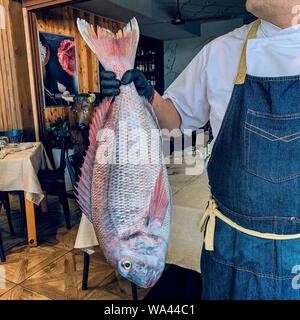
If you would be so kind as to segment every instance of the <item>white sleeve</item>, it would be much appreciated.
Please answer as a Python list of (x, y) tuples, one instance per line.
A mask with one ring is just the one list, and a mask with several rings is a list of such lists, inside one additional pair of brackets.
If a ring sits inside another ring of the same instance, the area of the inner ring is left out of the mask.
[(210, 109), (207, 97), (207, 76), (206, 72), (207, 58), (207, 47), (204, 47), (166, 91), (163, 97), (166, 99), (171, 99), (180, 115), (182, 120), (182, 130), (187, 129), (198, 129), (206, 125), (209, 119)]

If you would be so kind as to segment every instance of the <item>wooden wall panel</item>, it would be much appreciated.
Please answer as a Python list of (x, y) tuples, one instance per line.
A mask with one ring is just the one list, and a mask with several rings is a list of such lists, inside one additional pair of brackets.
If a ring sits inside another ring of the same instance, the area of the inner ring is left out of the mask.
[(13, 66), (14, 62), (14, 56), (13, 54), (10, 60), (10, 56), (13, 51), (13, 47), (11, 41), (10, 42), (11, 37), (10, 18), (8, 14), (9, 10), (9, 5), (8, 1), (0, 0), (0, 4), (5, 8), (6, 24), (6, 29), (0, 30), (0, 71), (1, 75), (0, 90), (0, 95), (2, 96), (1, 111), (1, 125), (0, 130), (9, 130), (13, 128), (22, 128), (22, 124), (20, 118), (17, 114), (18, 114), (18, 107), (14, 100), (18, 100), (15, 94), (13, 94), (14, 82), (13, 75), (15, 70)]
[(28, 60), (26, 48), (26, 42), (24, 26), (23, 21), (23, 16), (22, 9), (18, 1), (10, 1), (10, 15), (13, 19), (11, 26), (13, 37), (13, 43), (15, 59), (16, 81), (18, 91), (20, 116), (22, 117), (22, 125), (24, 130), (26, 131), (25, 134), (28, 138), (33, 138), (34, 135), (33, 130), (34, 132), (33, 114), (29, 80)]
[[(88, 47), (78, 32), (76, 25), (76, 20), (78, 17), (86, 20), (93, 25), (99, 25), (110, 29), (115, 32), (125, 25), (122, 23), (118, 22), (98, 16), (92, 13), (66, 6), (61, 8), (56, 8), (49, 10), (41, 10), (36, 13), (37, 19), (37, 27), (38, 31), (47, 32), (75, 37), (76, 42), (78, 75), (79, 81), (79, 88), (80, 92), (99, 92), (99, 87), (98, 61), (96, 57)], [(44, 109), (45, 121), (45, 126), (47, 126), (58, 117), (64, 115), (68, 115), (72, 123), (76, 121), (76, 116), (67, 108), (48, 108), (50, 107)]]
[(17, 1), (0, 0), (0, 4), (5, 8), (6, 24), (6, 29), (0, 29), (0, 130), (24, 129), (26, 137), (32, 137), (33, 133), (33, 124), (31, 100), (29, 81), (29, 75), (26, 50), (25, 35), (23, 24), (22, 5)]

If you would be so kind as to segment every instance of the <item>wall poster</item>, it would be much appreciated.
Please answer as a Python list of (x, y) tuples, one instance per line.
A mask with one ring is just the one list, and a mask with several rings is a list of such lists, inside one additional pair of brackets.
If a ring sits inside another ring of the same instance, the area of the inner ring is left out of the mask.
[(39, 32), (39, 42), (40, 54), (41, 68), (43, 80), (44, 104), (45, 107), (50, 107), (65, 106), (66, 102), (63, 100), (58, 98), (60, 94), (67, 95), (77, 95), (79, 92), (78, 75), (76, 57), (76, 46), (74, 37), (66, 36), (43, 32)]

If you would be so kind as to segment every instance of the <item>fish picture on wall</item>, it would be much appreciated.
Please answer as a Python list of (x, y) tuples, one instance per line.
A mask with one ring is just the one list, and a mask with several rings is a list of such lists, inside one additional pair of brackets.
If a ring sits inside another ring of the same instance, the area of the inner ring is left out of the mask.
[[(133, 83), (125, 86), (121, 85), (120, 89), (121, 93), (114, 100), (106, 99), (97, 108), (90, 127), (89, 139), (90, 143), (81, 172), (80, 179), (76, 188), (76, 194), (81, 210), (92, 223), (102, 250), (108, 262), (125, 278), (139, 286), (145, 288), (153, 287), (164, 271), (169, 239), (172, 204), (172, 196), (166, 167), (164, 161), (161, 133), (157, 119), (149, 102), (138, 94)], [(77, 24), (81, 35), (98, 59), (105, 70), (115, 72), (118, 79), (122, 79), (123, 74), (134, 67), (137, 47), (139, 39), (139, 27), (136, 19), (132, 19), (125, 28), (116, 33), (100, 27), (95, 32), (94, 27), (83, 20), (78, 19)]]
[(49, 107), (63, 105), (66, 103), (59, 99), (55, 99), (55, 95), (63, 94), (64, 95), (75, 95), (79, 93), (79, 89), (76, 58), (76, 49), (75, 38), (67, 36), (43, 32), (39, 32), (39, 41), (40, 57), (44, 94), (44, 106)]

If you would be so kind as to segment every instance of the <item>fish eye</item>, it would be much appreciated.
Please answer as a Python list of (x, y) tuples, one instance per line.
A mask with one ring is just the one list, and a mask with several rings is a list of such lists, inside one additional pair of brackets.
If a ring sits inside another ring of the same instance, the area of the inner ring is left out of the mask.
[(122, 265), (123, 265), (123, 266), (126, 270), (130, 270), (132, 265), (130, 261), (124, 261)]

